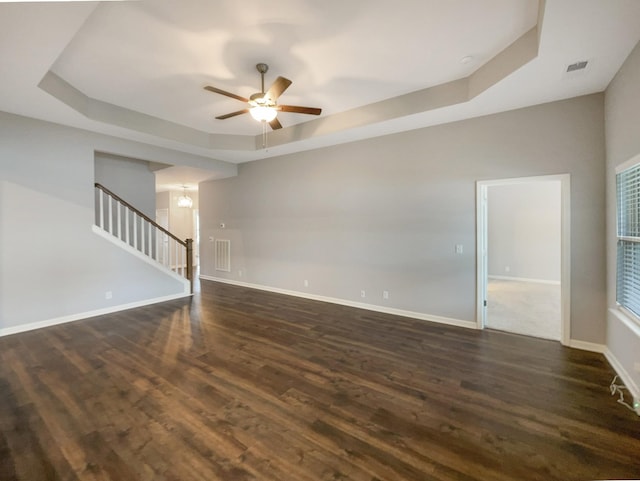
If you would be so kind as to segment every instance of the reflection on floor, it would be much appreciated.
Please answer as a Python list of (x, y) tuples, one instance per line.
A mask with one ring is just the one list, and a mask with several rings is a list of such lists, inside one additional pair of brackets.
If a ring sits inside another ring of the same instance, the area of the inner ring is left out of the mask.
[(560, 285), (548, 284), (515, 280), (489, 279), (488, 288), (487, 327), (494, 329), (547, 339), (560, 340), (561, 334)]

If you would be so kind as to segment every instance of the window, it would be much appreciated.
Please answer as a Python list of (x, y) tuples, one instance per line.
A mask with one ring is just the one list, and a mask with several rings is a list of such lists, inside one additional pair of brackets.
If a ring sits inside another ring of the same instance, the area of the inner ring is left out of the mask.
[(640, 320), (640, 162), (636, 162), (633, 166), (621, 170), (616, 174), (617, 192), (617, 281), (616, 298), (619, 305), (633, 314)]

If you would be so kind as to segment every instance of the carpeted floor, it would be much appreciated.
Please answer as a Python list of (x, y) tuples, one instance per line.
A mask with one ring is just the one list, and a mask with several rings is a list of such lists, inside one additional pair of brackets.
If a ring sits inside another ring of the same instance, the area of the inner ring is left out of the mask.
[(561, 322), (560, 285), (538, 283), (515, 280), (489, 279), (488, 286), (487, 327), (493, 329), (553, 340), (561, 340)]

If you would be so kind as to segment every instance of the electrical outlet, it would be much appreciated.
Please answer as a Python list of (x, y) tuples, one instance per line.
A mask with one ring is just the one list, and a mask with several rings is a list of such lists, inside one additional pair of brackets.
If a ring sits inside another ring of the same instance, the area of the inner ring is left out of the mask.
[(463, 252), (463, 245), (461, 244), (456, 244), (455, 249), (455, 253), (458, 254), (462, 254)]
[(361, 298), (365, 298), (366, 297), (366, 293), (365, 290), (361, 290), (361, 293), (360, 291)]
[(106, 291), (105, 294), (105, 299), (107, 300), (112, 299), (113, 295), (112, 291)]
[(506, 265), (508, 266), (505, 266), (504, 270), (506, 271), (504, 272), (508, 272), (506, 273), (510, 272), (510, 266)]
[(243, 272), (240, 268), (240, 270), (238, 270), (238, 277), (242, 277), (243, 276)]
[(383, 299), (388, 300), (389, 298), (389, 292), (385, 290), (386, 291), (383, 291), (382, 295)]
[(303, 282), (304, 286), (305, 287), (309, 287), (309, 282), (306, 278)]

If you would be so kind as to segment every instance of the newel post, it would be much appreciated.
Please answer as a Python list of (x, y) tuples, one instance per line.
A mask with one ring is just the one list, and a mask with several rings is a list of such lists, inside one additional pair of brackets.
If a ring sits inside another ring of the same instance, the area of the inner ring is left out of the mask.
[(191, 285), (191, 293), (193, 293), (194, 278), (193, 267), (193, 239), (188, 238), (190, 239), (186, 239), (186, 278), (190, 281)]

